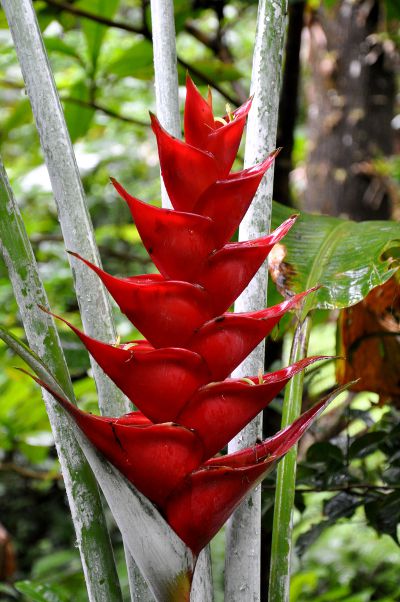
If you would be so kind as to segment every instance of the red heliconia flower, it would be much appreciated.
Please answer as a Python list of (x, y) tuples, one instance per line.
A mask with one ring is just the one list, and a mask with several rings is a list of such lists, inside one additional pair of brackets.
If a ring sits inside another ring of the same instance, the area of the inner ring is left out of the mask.
[(165, 514), (169, 524), (180, 537), (196, 555), (206, 546), (245, 497), (275, 466), (279, 460), (298, 440), (311, 424), (317, 415), (325, 409), (328, 400), (324, 399), (309, 410), (289, 426), (265, 442), (237, 453), (218, 457), (208, 461), (200, 468), (192, 472), (168, 498), (165, 504)]
[(250, 489), (257, 484), (296, 441), (326, 403), (321, 402), (284, 430), (265, 442), (238, 453), (215, 457), (242, 428), (270, 403), (293, 375), (322, 357), (311, 357), (265, 376), (224, 380), (273, 328), (285, 312), (296, 307), (312, 289), (266, 309), (238, 314), (227, 311), (256, 273), (271, 249), (291, 228), (297, 216), (292, 216), (271, 234), (246, 242), (229, 242), (244, 215), (263, 176), (274, 160), (275, 151), (257, 166), (230, 174), (252, 99), (220, 120), (213, 117), (211, 95), (205, 100), (188, 77), (185, 113), (185, 143), (170, 136), (152, 115), (152, 126), (157, 138), (162, 173), (174, 210), (160, 209), (137, 200), (113, 179), (113, 185), (128, 204), (141, 239), (160, 273), (122, 278), (115, 277), (72, 252), (98, 275), (123, 312), (147, 340), (110, 344), (93, 339), (63, 320), (74, 331), (103, 370), (128, 397), (139, 410), (118, 418), (94, 416), (81, 411), (38, 379), (73, 418), (85, 435), (128, 480), (157, 506), (172, 528), (197, 556)]
[(154, 424), (140, 412), (134, 412), (118, 418), (97, 416), (82, 411), (52, 389), (41, 380), (31, 375), (38, 384), (48, 390), (59, 403), (73, 418), (75, 422), (93, 445), (136, 487), (153, 502), (161, 507), (168, 496), (187, 475), (201, 464), (204, 452), (200, 437), (192, 430), (171, 422), (159, 424)]
[[(151, 114), (152, 127), (157, 139), (162, 176), (173, 207), (178, 210), (191, 212), (196, 202), (209, 186), (218, 180), (223, 180), (227, 178), (237, 153), (244, 127), (246, 118), (251, 106), (251, 98), (236, 111), (223, 119), (224, 125), (213, 118), (211, 109), (207, 115), (196, 106), (196, 101), (191, 103), (189, 92), (188, 103), (185, 108), (185, 133), (186, 143), (170, 135), (161, 125), (156, 117)], [(197, 97), (205, 108), (207, 104), (197, 91)], [(191, 122), (196, 124), (197, 128), (189, 126)], [(192, 84), (193, 90), (197, 89)]]
[[(104, 284), (119, 306), (121, 310), (155, 347), (172, 346), (184, 346), (202, 324), (226, 311), (247, 285), (265, 259), (274, 244), (284, 236), (295, 221), (294, 217), (287, 220), (271, 234), (255, 241), (228, 244), (204, 260), (204, 268), (197, 277), (197, 283), (180, 280), (166, 279), (159, 274), (155, 274), (125, 278), (116, 278), (74, 253), (70, 253), (81, 260), (99, 275)], [(154, 306), (158, 308), (157, 314), (153, 310)]]
[[(327, 357), (317, 356), (304, 359), (288, 367), (261, 377), (252, 377), (245, 379), (231, 379), (203, 386), (194, 394), (176, 418), (176, 422), (194, 430), (201, 438), (204, 448), (204, 461), (214, 455), (228, 444), (230, 440), (260, 412), (270, 403), (293, 376), (315, 362)], [(223, 425), (223, 428), (216, 428), (216, 425)]]
[[(93, 445), (136, 487), (158, 506), (179, 536), (197, 554), (204, 545), (201, 537), (196, 544), (191, 536), (184, 535), (180, 530), (188, 528), (186, 514), (176, 510), (176, 505), (185, 506), (185, 497), (191, 495), (203, 499), (202, 512), (207, 511), (221, 500), (226, 500), (228, 509), (222, 507), (207, 524), (202, 537), (212, 537), (222, 512), (227, 512), (231, 504), (237, 505), (257, 478), (262, 475), (293, 445), (322, 406), (318, 404), (289, 427), (265, 442), (252, 448), (217, 458), (209, 459), (234, 436), (260, 411), (267, 406), (293, 375), (324, 356), (304, 359), (289, 367), (262, 377), (262, 382), (256, 385), (258, 377), (249, 378), (252, 383), (237, 379), (209, 385), (200, 388), (177, 418), (175, 422), (155, 424), (141, 412), (133, 412), (117, 418), (96, 416), (80, 410), (38, 378), (33, 376), (35, 381), (50, 392), (53, 396), (72, 417)], [(193, 507), (193, 529), (197, 529), (202, 519), (198, 508)], [(219, 495), (208, 493), (208, 488), (212, 489), (221, 481)], [(249, 487), (244, 488), (245, 481)]]

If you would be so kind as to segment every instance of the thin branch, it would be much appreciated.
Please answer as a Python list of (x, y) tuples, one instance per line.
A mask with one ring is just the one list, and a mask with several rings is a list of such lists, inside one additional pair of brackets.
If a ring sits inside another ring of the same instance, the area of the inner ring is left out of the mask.
[(7, 472), (12, 472), (16, 473), (25, 478), (30, 479), (46, 481), (51, 481), (60, 480), (64, 479), (60, 471), (38, 471), (23, 467), (11, 462), (5, 462), (0, 464), (0, 471)]
[[(48, 5), (81, 17), (111, 27), (123, 30), (132, 33), (138, 34), (151, 41), (151, 34), (146, 27), (139, 27), (130, 25), (124, 22), (112, 20), (91, 12), (78, 8), (75, 6), (60, 0), (45, 0)], [(240, 98), (232, 95), (224, 90), (221, 86), (199, 70), (194, 66), (178, 56), (176, 61), (185, 69), (190, 71), (191, 75), (201, 80), (204, 84), (209, 85), (215, 90), (219, 92), (227, 101), (237, 106), (241, 104)]]
[[(111, 109), (94, 101), (89, 101), (67, 96), (61, 96), (61, 100), (64, 102), (74, 104), (86, 108), (90, 108), (103, 113), (112, 118), (118, 119), (118, 120), (143, 127), (150, 127), (150, 122), (142, 121), (138, 119), (122, 115)], [(22, 90), (26, 87), (22, 82), (18, 82), (5, 79), (0, 79), (0, 86), (7, 88), (18, 90)]]
[[(218, 27), (217, 35), (213, 36), (204, 32), (198, 28), (194, 21), (188, 20), (185, 24), (185, 30), (205, 46), (214, 52), (214, 53), (224, 64), (233, 64), (233, 56), (227, 44), (225, 43), (221, 27)], [(233, 81), (232, 86), (237, 94), (237, 98), (231, 97), (230, 101), (237, 105), (244, 103), (248, 96), (240, 81)]]
[(76, 98), (70, 97), (64, 96), (66, 97), (61, 96), (61, 100), (64, 102), (74, 104), (82, 107), (89, 108), (99, 111), (112, 118), (118, 119), (118, 120), (136, 125), (146, 127), (150, 127), (150, 123), (142, 121), (141, 120), (122, 115), (94, 101), (86, 101)]
[(62, 0), (45, 0), (48, 5), (70, 13), (76, 16), (91, 20), (103, 25), (120, 29), (129, 32), (146, 36), (146, 30), (142, 27), (130, 25), (122, 21), (115, 21), (97, 14), (87, 11), (67, 2), (63, 2)]

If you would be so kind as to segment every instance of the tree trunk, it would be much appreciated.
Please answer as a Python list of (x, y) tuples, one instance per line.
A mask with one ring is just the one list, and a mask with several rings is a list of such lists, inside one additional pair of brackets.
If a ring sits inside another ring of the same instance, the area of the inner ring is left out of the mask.
[(391, 126), (394, 111), (395, 89), (394, 71), (384, 43), (377, 38), (382, 6), (380, 0), (341, 0), (332, 19), (322, 8), (312, 16), (309, 28), (309, 67), (311, 71), (311, 80), (308, 91), (309, 108), (308, 123), (310, 143), (310, 153), (307, 168), (307, 188), (303, 205), (306, 211), (318, 211), (334, 215), (345, 215), (357, 220), (384, 219), (390, 216), (389, 196), (371, 160), (382, 155), (391, 154), (393, 146), (393, 132)]
[(273, 195), (273, 199), (288, 206), (293, 206), (293, 201), (291, 197), (289, 176), (293, 168), (292, 156), (294, 143), (294, 133), (298, 113), (299, 97), (300, 63), (300, 52), (306, 2), (300, 0), (289, 5), (288, 14), (288, 27), (285, 50), (285, 62), (279, 108), (277, 140), (277, 147), (283, 147), (275, 162)]

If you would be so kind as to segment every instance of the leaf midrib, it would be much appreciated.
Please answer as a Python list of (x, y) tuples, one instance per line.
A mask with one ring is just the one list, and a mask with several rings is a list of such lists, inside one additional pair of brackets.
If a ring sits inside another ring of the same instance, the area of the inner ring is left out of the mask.
[[(327, 251), (331, 250), (337, 244), (337, 233), (348, 228), (348, 225), (355, 222), (346, 221), (334, 227), (327, 237), (325, 239), (321, 245), (318, 253), (314, 257), (309, 274), (306, 280), (306, 290), (319, 283), (319, 279), (327, 263), (327, 259), (331, 257), (333, 253)], [(307, 296), (303, 307), (301, 317), (303, 321), (307, 314), (313, 306), (313, 298), (319, 292), (317, 291)]]

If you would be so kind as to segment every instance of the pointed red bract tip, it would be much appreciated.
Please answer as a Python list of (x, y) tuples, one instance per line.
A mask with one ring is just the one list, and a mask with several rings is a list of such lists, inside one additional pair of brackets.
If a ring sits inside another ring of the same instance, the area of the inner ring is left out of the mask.
[(62, 318), (55, 316), (69, 326), (81, 340), (87, 349), (102, 369), (139, 410), (154, 423), (173, 421), (193, 394), (204, 384), (210, 381), (209, 371), (203, 359), (196, 353), (185, 349), (177, 348), (150, 349), (144, 345), (126, 344), (110, 345), (90, 337)]
[(162, 176), (170, 199), (174, 209), (182, 211), (191, 211), (202, 193), (213, 183), (218, 179), (219, 173), (218, 165), (213, 155), (208, 152), (185, 143), (170, 135), (161, 125), (155, 116), (151, 116), (152, 128), (156, 136)]
[(210, 218), (191, 213), (159, 208), (141, 201), (133, 197), (118, 183), (114, 182), (115, 188), (128, 204), (134, 221), (143, 243), (157, 268), (165, 278), (190, 282), (194, 282), (197, 275), (204, 265), (209, 255), (218, 245), (215, 234), (215, 225)]
[(227, 313), (220, 316), (203, 324), (188, 342), (186, 346), (203, 357), (209, 368), (213, 380), (218, 381), (224, 380), (271, 331), (285, 313), (299, 304), (302, 299), (314, 289), (299, 294), (274, 306), (253, 312), (235, 314)]
[[(293, 376), (312, 364), (322, 359), (326, 359), (326, 356), (316, 356), (301, 360), (294, 364), (278, 371), (265, 375), (261, 383), (257, 382), (258, 377), (251, 377), (254, 386), (239, 379), (234, 379), (201, 387), (193, 396), (185, 406), (177, 418), (178, 423), (195, 430), (199, 434), (204, 446), (203, 462), (210, 458), (227, 445), (230, 440), (263, 409), (271, 402)], [(216, 429), (216, 425), (224, 426)]]
[(56, 400), (72, 417), (77, 425), (95, 447), (136, 487), (155, 504), (162, 506), (165, 500), (182, 481), (189, 474), (199, 466), (203, 455), (203, 447), (200, 439), (195, 433), (182, 426), (166, 423), (154, 425), (140, 414), (134, 413), (117, 418), (96, 416), (81, 411), (37, 377), (30, 375), (37, 383), (51, 393)]
[(231, 113), (220, 119), (215, 119), (212, 110), (212, 103), (209, 95), (208, 100), (204, 99), (189, 76), (186, 81), (186, 96), (184, 120), (185, 139), (187, 143), (197, 148), (210, 153), (215, 157), (218, 170), (218, 178), (224, 178), (228, 175), (236, 156), (242, 135), (247, 115), (251, 107), (252, 98), (248, 99), (243, 105)]
[(280, 233), (273, 232), (272, 234), (254, 240), (235, 243), (229, 243), (211, 255), (205, 263), (203, 270), (198, 273), (195, 282), (203, 286), (213, 300), (213, 305), (217, 314), (224, 312), (237, 298), (246, 287), (265, 260), (276, 241), (283, 237), (286, 230), (282, 229)]
[(229, 174), (228, 179), (218, 180), (208, 188), (200, 197), (192, 212), (212, 218), (214, 224), (214, 235), (216, 239), (216, 247), (220, 247), (229, 241), (238, 227), (249, 207), (263, 176), (272, 164), (275, 156), (270, 155), (264, 162), (238, 172)]
[[(72, 254), (98, 274), (105, 286), (119, 306), (121, 310), (154, 347), (186, 347), (187, 342), (201, 325), (219, 312), (212, 298), (203, 287), (182, 281), (165, 280), (161, 275), (153, 274), (121, 279), (114, 277), (76, 254)], [(152, 309), (157, 306), (157, 313)], [(228, 308), (229, 302), (223, 309)]]
[(261, 463), (258, 465), (237, 469), (222, 466), (200, 469), (194, 472), (186, 478), (181, 487), (174, 491), (170, 498), (166, 500), (164, 510), (168, 522), (172, 528), (193, 552), (197, 556), (200, 552), (211, 540), (249, 492), (267, 472), (268, 468)]
[(245, 125), (248, 112), (251, 106), (251, 100), (248, 100), (241, 108), (234, 112), (235, 118), (225, 125), (216, 128), (209, 136), (207, 141), (207, 145), (204, 149), (211, 153), (215, 158), (218, 165), (219, 179), (223, 179), (227, 177), (231, 169), (237, 154)]
[(332, 395), (326, 397), (305, 412), (291, 424), (263, 442), (252, 447), (241, 450), (237, 452), (216, 458), (212, 458), (204, 463), (204, 467), (213, 467), (221, 465), (228, 466), (232, 468), (251, 466), (256, 463), (265, 461), (266, 460), (277, 461), (293, 447), (314, 421), (326, 408), (335, 395), (348, 387), (344, 387), (339, 389)]
[[(331, 396), (326, 398), (306, 412), (289, 426), (270, 439), (262, 443), (236, 453), (211, 459), (189, 475), (165, 502), (164, 509), (168, 522), (181, 539), (190, 547), (194, 554), (198, 555), (202, 548), (206, 546), (245, 497), (251, 489), (255, 487), (298, 440), (311, 425), (314, 420), (326, 407), (331, 400)], [(342, 387), (335, 394), (346, 388)]]
[(192, 146), (199, 148), (204, 148), (207, 143), (207, 139), (211, 131), (215, 128), (215, 124), (212, 109), (212, 104), (201, 95), (191, 78), (187, 74), (186, 81), (186, 96), (184, 116), (184, 125), (185, 141)]

